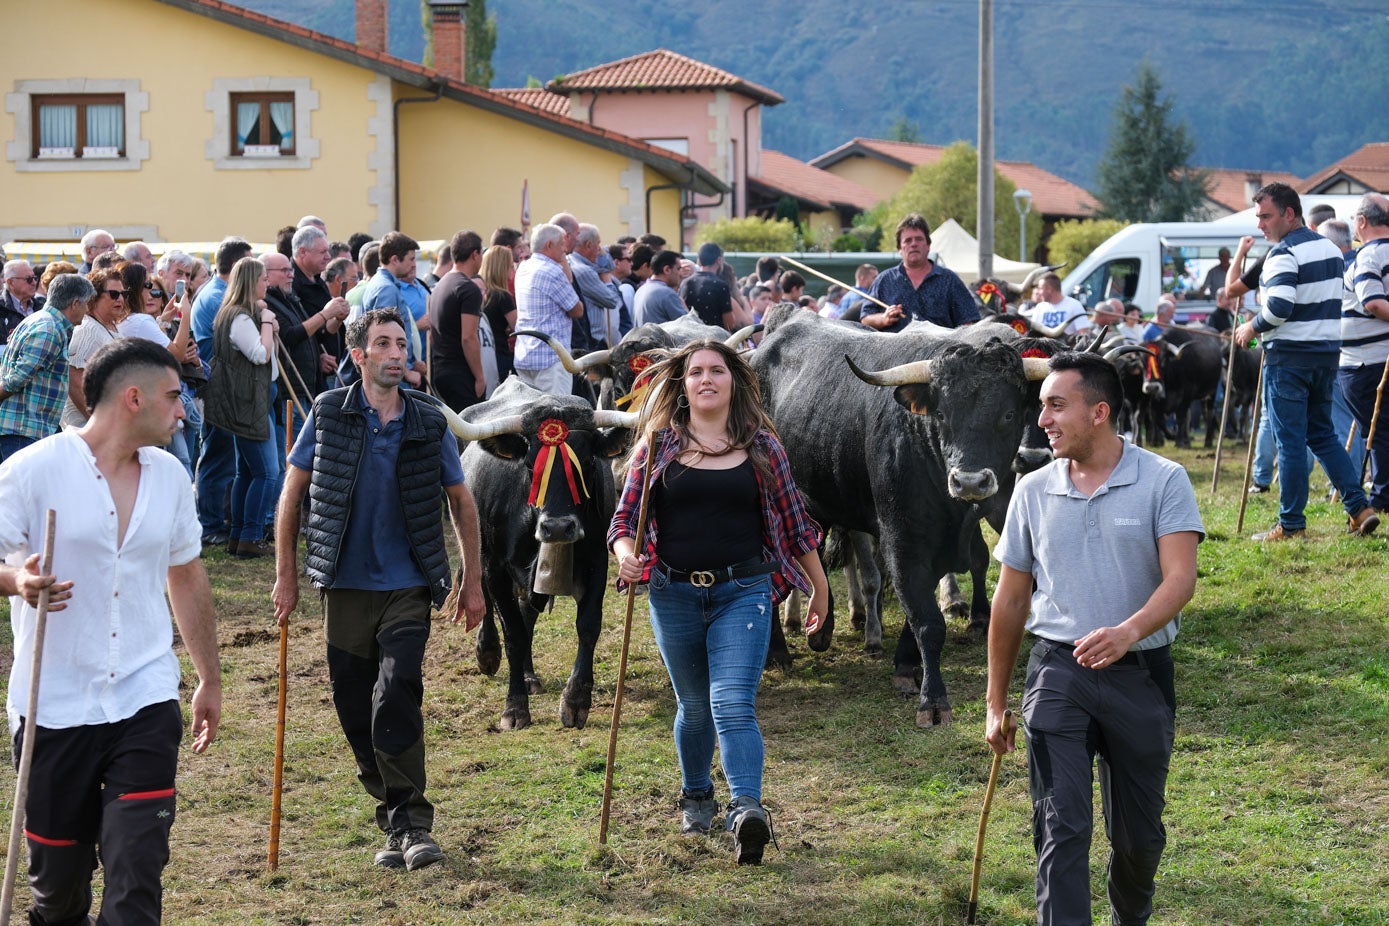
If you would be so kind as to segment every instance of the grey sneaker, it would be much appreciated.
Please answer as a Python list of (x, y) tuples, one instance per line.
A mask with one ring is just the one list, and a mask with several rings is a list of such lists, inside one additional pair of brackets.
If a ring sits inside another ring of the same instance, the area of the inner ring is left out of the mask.
[(402, 838), (400, 834), (394, 833), (388, 833), (386, 846), (375, 854), (374, 865), (386, 868), (405, 868), (406, 862), (402, 846)]
[(401, 841), (405, 865), (408, 870), (414, 871), (444, 859), (444, 852), (433, 839), (429, 831), (417, 828), (406, 831)]
[(765, 810), (756, 799), (745, 796), (733, 798), (726, 809), (725, 828), (733, 834), (735, 858), (738, 864), (761, 865), (765, 846), (772, 837), (770, 820)]
[(707, 835), (711, 827), (717, 808), (712, 787), (703, 792), (690, 792), (682, 790), (680, 805), (682, 816), (680, 831), (682, 835)]

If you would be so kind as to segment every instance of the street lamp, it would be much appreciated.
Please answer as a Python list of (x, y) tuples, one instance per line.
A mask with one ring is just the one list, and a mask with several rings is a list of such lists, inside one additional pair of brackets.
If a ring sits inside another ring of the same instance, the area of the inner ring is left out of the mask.
[(1013, 195), (1015, 206), (1020, 218), (1019, 236), (1020, 240), (1020, 262), (1027, 262), (1026, 241), (1026, 231), (1025, 218), (1031, 209), (1032, 195), (1027, 189), (1017, 189)]

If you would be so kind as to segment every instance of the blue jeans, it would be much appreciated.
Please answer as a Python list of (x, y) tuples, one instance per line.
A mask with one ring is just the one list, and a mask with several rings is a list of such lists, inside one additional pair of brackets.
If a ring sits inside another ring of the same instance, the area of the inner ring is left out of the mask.
[[(1338, 371), (1337, 382), (1333, 387), (1332, 421), (1337, 437), (1343, 448), (1355, 418), (1347, 394), (1346, 378)], [(1363, 425), (1357, 426), (1355, 434), (1348, 451), (1353, 468), (1358, 475), (1363, 472), (1366, 452), (1365, 443), (1365, 431), (1369, 422), (1368, 416)], [(1371, 395), (1378, 380), (1371, 386)], [(1382, 367), (1376, 366), (1375, 371), (1382, 371)]]
[[(1339, 391), (1359, 424), (1358, 432), (1362, 437), (1366, 435), (1373, 417), (1377, 391), (1384, 372), (1384, 363), (1352, 368), (1342, 368), (1338, 374)], [(1380, 419), (1375, 427), (1374, 442), (1370, 451), (1370, 473), (1371, 483), (1370, 504), (1380, 510), (1389, 509), (1389, 419), (1382, 408)], [(1358, 474), (1363, 471), (1352, 451), (1352, 462)]]
[(0, 463), (14, 454), (37, 441), (36, 438), (13, 434), (0, 435)]
[(659, 563), (652, 571), (650, 590), (650, 616), (656, 640), (671, 679), (678, 703), (674, 732), (685, 792), (705, 791), (713, 787), (710, 774), (716, 737), (731, 796), (761, 799), (764, 747), (755, 711), (756, 694), (767, 655), (773, 609), (770, 576), (764, 575), (716, 583), (708, 589), (670, 580)]
[(233, 435), (214, 426), (204, 420), (202, 428), (202, 445), (197, 467), (196, 480), (197, 509), (204, 537), (226, 531), (228, 527), (225, 499), (227, 491), (234, 478), (236, 469), (236, 451)]
[(1278, 464), (1280, 472), (1280, 504), (1279, 523), (1287, 530), (1300, 530), (1306, 527), (1304, 511), (1308, 496), (1309, 469), (1305, 453), (1309, 448), (1321, 463), (1335, 489), (1340, 493), (1345, 510), (1352, 516), (1366, 506), (1367, 499), (1349, 457), (1337, 439), (1331, 418), (1332, 396), (1337, 371), (1335, 367), (1302, 368), (1271, 364), (1266, 367), (1265, 383), (1274, 435), (1278, 443)]
[(266, 523), (266, 499), (271, 497), (280, 473), (281, 465), (274, 439), (275, 430), (273, 420), (268, 418), (271, 437), (263, 441), (256, 441), (237, 436), (233, 438), (237, 460), (235, 476), (232, 486), (231, 527), (231, 538), (243, 541), (259, 541), (263, 539)]

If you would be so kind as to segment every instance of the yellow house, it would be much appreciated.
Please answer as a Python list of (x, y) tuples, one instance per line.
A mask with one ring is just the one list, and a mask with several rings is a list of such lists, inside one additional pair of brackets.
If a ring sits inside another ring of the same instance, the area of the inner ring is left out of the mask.
[(97, 226), (111, 231), (118, 241), (206, 241), (237, 233), (252, 240), (274, 240), (276, 230), (308, 213), (321, 216), (334, 240), (361, 231), (377, 236), (397, 227), (420, 240), (446, 238), (463, 227), (486, 235), (497, 226), (521, 227), (524, 188), (532, 222), (564, 210), (600, 227), (606, 240), (652, 231), (679, 242), (683, 201), (688, 195), (719, 196), (729, 188), (691, 159), (614, 132), (574, 122), (462, 82), (462, 1), (433, 0), (437, 71), (385, 54), (385, 0), (356, 0), (357, 45), (213, 0), (47, 0), (6, 9), (6, 34), (34, 39), (8, 42), (0, 67), (5, 106), (0, 118), (0, 240), (73, 241)]

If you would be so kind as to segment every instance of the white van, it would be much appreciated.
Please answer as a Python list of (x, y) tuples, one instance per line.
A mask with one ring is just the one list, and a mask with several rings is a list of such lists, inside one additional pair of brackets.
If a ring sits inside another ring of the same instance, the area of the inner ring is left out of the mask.
[(1135, 224), (1122, 229), (1093, 251), (1062, 282), (1062, 292), (1073, 296), (1091, 309), (1103, 299), (1116, 298), (1138, 305), (1146, 315), (1154, 311), (1159, 297), (1166, 293), (1179, 297), (1176, 322), (1201, 321), (1214, 309), (1213, 293), (1209, 297), (1200, 290), (1209, 271), (1219, 263), (1219, 251), (1224, 247), (1233, 255), (1242, 236), (1249, 235), (1256, 239), (1246, 263), (1250, 265), (1270, 247), (1251, 218), (1246, 222), (1171, 223)]

